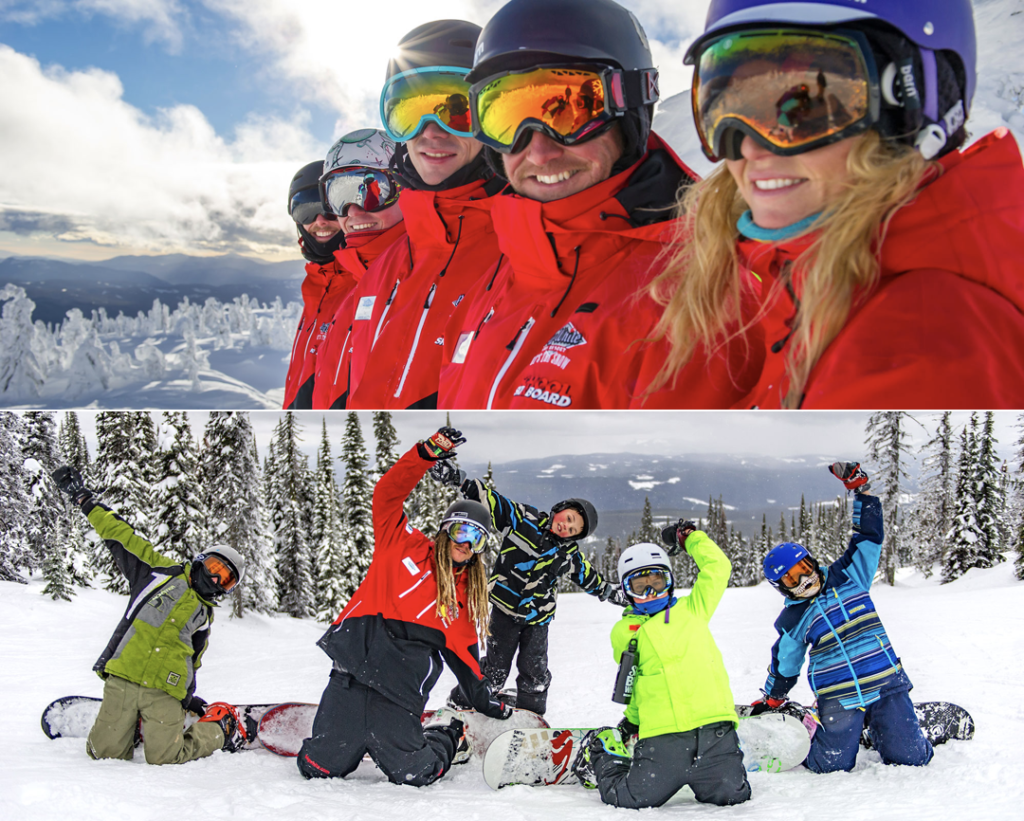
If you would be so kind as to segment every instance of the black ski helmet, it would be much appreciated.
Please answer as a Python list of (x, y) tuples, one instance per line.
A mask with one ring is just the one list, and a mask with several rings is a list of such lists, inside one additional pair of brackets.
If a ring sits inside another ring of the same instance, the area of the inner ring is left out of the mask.
[[(304, 229), (303, 225), (296, 223), (297, 230), (303, 255), (308, 261), (323, 265), (332, 261), (334, 252), (340, 248), (344, 247), (344, 233), (340, 231), (326, 243), (322, 243), (317, 240)], [(287, 206), (290, 217), (292, 198), (299, 192), (311, 189), (319, 191), (319, 180), (323, 172), (324, 162), (320, 160), (309, 163), (304, 166), (293, 176), (289, 188)]]
[[(402, 37), (398, 44), (398, 53), (389, 59), (385, 82), (396, 74), (418, 68), (445, 66), (472, 68), (474, 51), (481, 28), (476, 24), (460, 20), (438, 20), (418, 26)], [(475, 158), (439, 184), (429, 185), (420, 176), (408, 158), (408, 151), (403, 143), (399, 143), (391, 162), (391, 169), (403, 184), (416, 190), (444, 190), (464, 186), (477, 179), (489, 179), (494, 176), (481, 152)]]
[(440, 525), (442, 530), (449, 524), (456, 522), (468, 521), (483, 527), (490, 534), (492, 527), (492, 521), (490, 513), (487, 507), (481, 503), (473, 500), (463, 499), (451, 504), (443, 515)]
[(596, 531), (598, 523), (598, 512), (592, 503), (587, 500), (579, 498), (571, 498), (562, 501), (553, 506), (551, 510), (551, 518), (560, 511), (570, 508), (575, 509), (583, 519), (583, 529), (580, 534), (573, 536), (570, 540), (582, 540)]
[[(613, 0), (512, 0), (494, 14), (484, 27), (477, 42), (473, 68), (467, 78), (471, 84), (501, 72), (519, 70), (552, 63), (580, 62), (607, 65), (629, 72), (624, 79), (629, 110), (618, 119), (625, 143), (623, 157), (612, 167), (613, 174), (631, 166), (645, 154), (655, 104), (659, 98), (656, 70), (647, 36), (634, 14)], [(484, 148), (491, 162), (495, 164), (497, 152)]]

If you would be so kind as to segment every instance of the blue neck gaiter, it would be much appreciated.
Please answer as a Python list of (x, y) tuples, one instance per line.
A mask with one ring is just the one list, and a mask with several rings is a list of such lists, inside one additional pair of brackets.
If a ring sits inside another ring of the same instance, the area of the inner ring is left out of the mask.
[(639, 614), (649, 616), (660, 612), (666, 608), (673, 606), (677, 602), (677, 598), (673, 596), (668, 596), (660, 599), (655, 599), (641, 604), (633, 603), (633, 611)]
[(811, 215), (791, 225), (776, 229), (768, 229), (758, 226), (753, 220), (751, 210), (746, 210), (737, 221), (737, 228), (742, 235), (758, 241), (767, 242), (779, 242), (789, 239), (802, 233), (819, 217), (820, 212)]

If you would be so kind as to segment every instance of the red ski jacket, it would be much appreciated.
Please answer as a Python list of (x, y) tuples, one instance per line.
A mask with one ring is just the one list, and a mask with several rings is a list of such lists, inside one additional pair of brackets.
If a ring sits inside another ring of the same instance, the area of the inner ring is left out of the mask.
[(443, 661), (447, 663), (475, 709), (493, 717), (501, 717), (502, 705), (493, 700), (481, 674), (476, 629), (466, 606), (467, 578), (461, 573), (456, 580), (458, 611), (441, 618), (436, 612), (437, 592), (433, 541), (409, 524), (402, 505), (433, 462), (421, 457), (415, 445), (380, 478), (374, 491), (372, 510), (375, 543), (373, 557), (365, 579), (318, 644), (334, 661), (336, 667), (419, 716), (424, 708), (429, 694), (441, 673)]
[[(1018, 145), (1006, 129), (1001, 127), (962, 152), (953, 152), (940, 160), (944, 172), (922, 187), (916, 199), (894, 215), (880, 250), (881, 278), (874, 290), (857, 295), (847, 323), (821, 356), (809, 377), (801, 407), (807, 408), (925, 409), (1024, 408), (1024, 169)], [(759, 383), (737, 407), (780, 408), (789, 381), (785, 373), (786, 344), (795, 312), (792, 296), (783, 292), (764, 319), (765, 364)], [(764, 299), (783, 264), (795, 258), (804, 246), (797, 240), (791, 248), (743, 239), (739, 245), (741, 257), (751, 268), (752, 286)], [(793, 282), (795, 297), (800, 297), (799, 277)]]
[[(337, 395), (334, 391), (342, 353), (347, 345), (348, 325), (339, 323), (339, 318), (345, 315), (345, 308), (354, 296), (354, 287), (335, 305), (335, 309), (328, 317), (326, 336), (320, 347), (320, 351), (314, 364), (314, 382), (311, 395), (312, 407), (318, 409), (328, 408)], [(385, 250), (403, 238), (406, 229), (404, 219), (364, 244), (355, 248), (346, 247), (335, 252), (337, 263), (346, 270), (357, 272), (357, 282), (363, 281), (367, 273)]]
[[(650, 185), (653, 177), (672, 178), (671, 190), (657, 201), (673, 201), (677, 176), (695, 177), (658, 136), (652, 133), (645, 158), (632, 167), (571, 197), (544, 203), (515, 195), (497, 197), (491, 213), (503, 258), (495, 279), (481, 282), (459, 324), (450, 324), (445, 335), (445, 363), (442, 374), (439, 408), (627, 408), (636, 397), (638, 376), (651, 349), (647, 339), (661, 311), (642, 291), (659, 270), (655, 261), (676, 230), (673, 219), (639, 226), (624, 205), (635, 186)], [(728, 381), (695, 377), (686, 407), (729, 407), (750, 388), (738, 389)], [(695, 375), (708, 363), (695, 361), (692, 367)], [(662, 164), (652, 176), (648, 161)]]
[(336, 259), (323, 265), (311, 261), (305, 265), (306, 276), (302, 284), (303, 311), (293, 344), (286, 381), (283, 408), (288, 409), (311, 409), (317, 358), (327, 337), (335, 311), (358, 282), (363, 273), (362, 266), (346, 268)]
[(477, 281), (494, 274), (500, 254), (490, 215), (494, 190), (503, 187), (500, 181), (478, 181), (443, 192), (403, 189), (400, 200), (407, 232), (406, 241), (392, 244), (360, 285), (349, 308), (354, 312), (350, 345), (351, 388), (347, 408), (436, 408), (445, 325), (456, 308), (464, 301), (468, 289)]

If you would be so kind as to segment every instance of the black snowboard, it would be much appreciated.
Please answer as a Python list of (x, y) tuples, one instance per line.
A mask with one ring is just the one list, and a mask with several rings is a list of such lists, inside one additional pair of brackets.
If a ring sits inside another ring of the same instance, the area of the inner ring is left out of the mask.
[[(65, 696), (50, 703), (43, 712), (41, 719), (42, 730), (50, 738), (86, 738), (98, 716), (102, 699), (84, 696)], [(259, 721), (264, 712), (277, 704), (255, 704), (253, 705), (235, 705), (246, 724), (248, 741), (242, 749), (255, 749), (259, 747), (256, 737)], [(135, 733), (134, 745), (138, 747), (142, 742), (141, 719)], [(190, 726), (198, 717), (186, 712), (185, 727)]]

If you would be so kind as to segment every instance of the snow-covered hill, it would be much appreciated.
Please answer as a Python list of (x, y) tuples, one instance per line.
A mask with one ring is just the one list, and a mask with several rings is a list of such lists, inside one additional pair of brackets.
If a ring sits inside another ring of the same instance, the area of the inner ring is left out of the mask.
[[(49, 701), (64, 694), (101, 694), (101, 682), (90, 669), (120, 616), (125, 600), (103, 591), (85, 590), (70, 605), (43, 598), (39, 582), (26, 586), (0, 582), (0, 656), (4, 661), (0, 698), (7, 707), (5, 742), (0, 749), (0, 817), (8, 821), (79, 821), (264, 818), (286, 821), (331, 818), (364, 821), (395, 818), (524, 821), (551, 819), (594, 821), (628, 816), (602, 804), (597, 794), (576, 787), (490, 791), (473, 759), (436, 784), (420, 790), (390, 785), (372, 765), (365, 763), (346, 781), (303, 782), (293, 761), (261, 751), (233, 755), (219, 752), (207, 759), (180, 766), (149, 767), (138, 754), (134, 762), (89, 760), (81, 740), (48, 740), (39, 729), (39, 714)], [(861, 751), (855, 771), (818, 777), (801, 768), (781, 775), (752, 774), (753, 800), (732, 809), (703, 808), (684, 796), (655, 814), (667, 818), (727, 818), (739, 821), (852, 821), (1019, 818), (1024, 796), (1019, 749), (1024, 733), (1024, 584), (1014, 580), (1009, 562), (991, 570), (972, 570), (962, 579), (945, 587), (912, 573), (901, 578), (895, 588), (878, 587), (874, 598), (915, 686), (916, 701), (949, 699), (969, 708), (978, 723), (975, 740), (941, 745), (928, 768), (884, 767), (875, 752)], [(212, 701), (317, 700), (327, 679), (329, 661), (314, 644), (323, 629), (320, 624), (279, 616), (231, 620), (224, 614), (218, 618), (199, 679), (199, 694)], [(609, 700), (615, 672), (607, 637), (619, 611), (583, 594), (562, 595), (550, 636), (553, 679), (548, 717), (553, 724), (616, 723), (622, 712)], [(762, 683), (781, 597), (765, 583), (753, 589), (728, 589), (712, 623), (738, 701), (754, 700)], [(447, 671), (432, 694), (431, 705), (439, 704), (455, 680)], [(793, 696), (806, 701), (810, 691), (802, 680)]]

